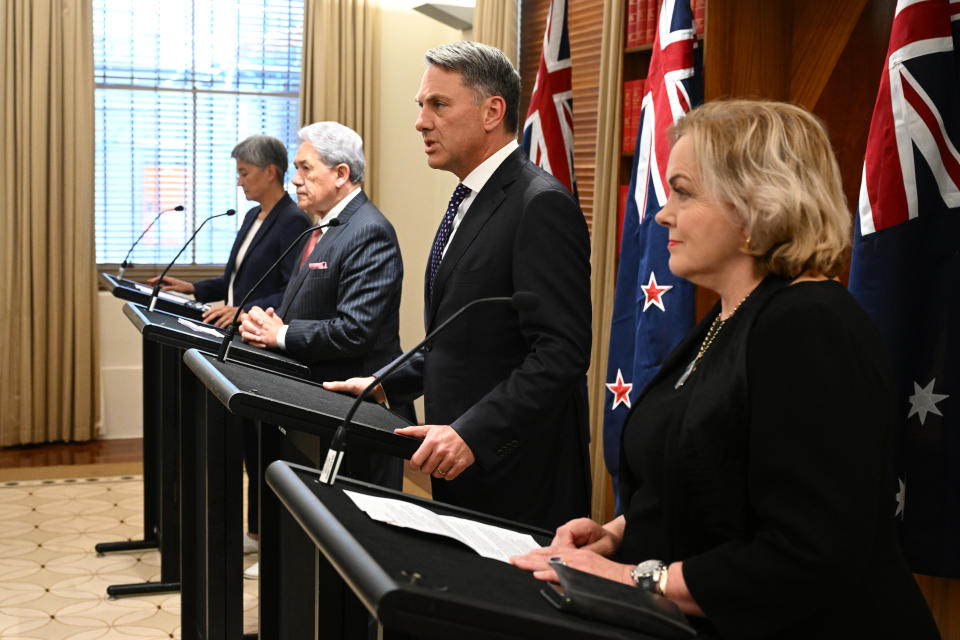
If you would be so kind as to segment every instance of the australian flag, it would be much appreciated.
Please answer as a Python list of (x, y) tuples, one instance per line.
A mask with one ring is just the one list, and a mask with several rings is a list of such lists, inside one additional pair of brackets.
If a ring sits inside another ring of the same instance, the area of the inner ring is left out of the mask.
[(645, 90), (624, 220), (615, 295), (607, 373), (604, 428), (604, 459), (617, 487), (621, 432), (624, 420), (633, 402), (669, 353), (691, 328), (694, 320), (694, 286), (687, 281), (676, 277), (668, 270), (667, 229), (654, 222), (654, 216), (666, 204), (667, 190), (665, 175), (670, 146), (666, 130), (702, 100), (702, 77), (697, 59), (692, 13), (689, 0), (663, 0)]
[(573, 107), (571, 73), (571, 59), (567, 25), (567, 0), (551, 0), (546, 26), (540, 63), (523, 131), (522, 146), (533, 162), (555, 177), (567, 187), (573, 195), (577, 196), (573, 160)]
[(945, 0), (898, 0), (868, 139), (859, 202), (849, 286), (850, 290), (876, 322), (889, 349), (895, 375), (898, 429), (894, 436), (895, 486), (891, 486), (890, 515), (899, 521), (903, 549), (914, 572), (960, 578), (960, 152), (960, 2)]

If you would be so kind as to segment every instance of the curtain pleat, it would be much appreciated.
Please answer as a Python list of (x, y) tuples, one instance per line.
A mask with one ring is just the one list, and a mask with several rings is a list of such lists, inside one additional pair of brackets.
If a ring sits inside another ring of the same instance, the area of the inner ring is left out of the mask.
[(99, 373), (96, 312), (96, 271), (94, 241), (94, 97), (91, 0), (37, 0), (3, 3), (1, 65), (3, 71), (0, 143), (3, 160), (0, 175), (0, 198), (4, 211), (0, 224), (2, 243), (0, 290), (0, 446), (60, 441), (84, 441), (96, 436), (99, 417)]
[(302, 125), (320, 121), (337, 121), (355, 130), (363, 139), (367, 162), (364, 190), (373, 202), (377, 202), (378, 171), (375, 162), (375, 150), (379, 137), (380, 37), (381, 11), (377, 0), (306, 0), (304, 7), (303, 61), (300, 100), (300, 119)]
[(513, 64), (517, 67), (518, 41), (518, 10), (516, 0), (477, 0), (474, 11), (473, 32), (474, 39), (479, 42), (496, 47), (502, 51)]

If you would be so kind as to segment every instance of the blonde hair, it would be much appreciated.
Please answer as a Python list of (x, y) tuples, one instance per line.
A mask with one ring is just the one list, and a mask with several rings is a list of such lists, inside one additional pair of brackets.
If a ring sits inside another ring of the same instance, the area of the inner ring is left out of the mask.
[(702, 181), (720, 200), (730, 204), (741, 219), (747, 239), (746, 251), (754, 256), (763, 270), (791, 278), (809, 271), (829, 277), (837, 276), (844, 268), (850, 249), (851, 215), (847, 208), (838, 165), (824, 128), (819, 119), (803, 109), (787, 103), (746, 100), (724, 100), (707, 103), (693, 110), (674, 125), (670, 132), (673, 142), (688, 135), (700, 166)]

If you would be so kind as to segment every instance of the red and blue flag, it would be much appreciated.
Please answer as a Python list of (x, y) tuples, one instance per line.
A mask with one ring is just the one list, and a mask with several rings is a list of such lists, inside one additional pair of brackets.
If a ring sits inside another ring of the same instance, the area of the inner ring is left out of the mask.
[(667, 190), (665, 175), (670, 146), (667, 132), (670, 126), (702, 101), (702, 78), (689, 0), (663, 0), (649, 68), (645, 83), (641, 114), (623, 226), (611, 329), (604, 414), (604, 454), (607, 467), (617, 487), (620, 452), (620, 436), (625, 418), (633, 402), (673, 348), (692, 327), (694, 319), (694, 285), (673, 275), (668, 269), (667, 230), (654, 222), (654, 216), (666, 204)]
[(531, 161), (558, 179), (576, 196), (573, 156), (573, 100), (571, 74), (572, 65), (567, 26), (567, 0), (551, 0), (546, 26), (540, 63), (523, 130), (521, 145), (528, 154)]
[(898, 423), (893, 439), (896, 478), (891, 488), (890, 515), (899, 521), (903, 550), (914, 572), (960, 578), (960, 322), (960, 72), (960, 0), (898, 0), (867, 144), (855, 231), (849, 289), (875, 321), (889, 350), (895, 376)]

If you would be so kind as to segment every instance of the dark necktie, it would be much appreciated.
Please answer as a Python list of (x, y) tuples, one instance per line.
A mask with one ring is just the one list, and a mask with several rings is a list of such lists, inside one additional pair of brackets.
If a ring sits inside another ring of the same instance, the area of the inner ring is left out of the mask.
[(450, 199), (447, 209), (436, 234), (430, 255), (429, 268), (429, 293), (432, 299), (434, 281), (443, 257), (443, 253), (452, 231), (454, 218), (461, 203), (472, 190), (461, 183), (459, 183), (454, 191)]
[(313, 251), (319, 239), (323, 232), (323, 229), (316, 229), (310, 234), (306, 247), (299, 264), (298, 271), (303, 268), (309, 256)]

